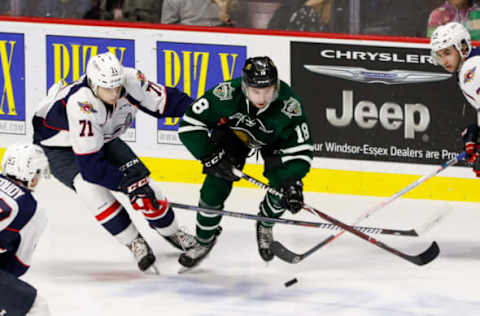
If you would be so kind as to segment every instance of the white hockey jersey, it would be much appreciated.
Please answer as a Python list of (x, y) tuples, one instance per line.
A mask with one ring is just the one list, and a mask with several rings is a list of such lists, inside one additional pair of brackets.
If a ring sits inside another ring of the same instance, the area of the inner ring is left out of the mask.
[(474, 56), (467, 59), (463, 64), (459, 72), (458, 77), (458, 82), (462, 92), (470, 104), (472, 106), (476, 109), (477, 113), (478, 122), (480, 122), (480, 56)]
[(4, 257), (0, 261), (0, 268), (9, 272), (17, 276), (24, 274), (28, 269), (30, 265), (33, 253), (41, 235), (46, 227), (47, 221), (46, 213), (37, 207), (37, 203), (30, 191), (16, 184), (12, 180), (0, 175), (0, 256)]
[(116, 190), (123, 174), (114, 166), (105, 161), (102, 149), (104, 144), (122, 135), (131, 125), (138, 110), (158, 118), (163, 117), (181, 117), (193, 101), (189, 96), (175, 88), (170, 88), (148, 81), (142, 73), (132, 68), (124, 67), (125, 79), (120, 98), (115, 105), (106, 104), (100, 99), (96, 97), (89, 86), (85, 75), (65, 87), (61, 82), (51, 87), (47, 95), (40, 103), (32, 121), (34, 130), (34, 143), (47, 147), (62, 147), (71, 148), (75, 154), (78, 167), (84, 179), (111, 189)]
[(115, 105), (106, 105), (98, 98), (94, 94), (87, 84), (85, 75), (71, 84), (65, 86), (60, 82), (50, 88), (47, 97), (42, 100), (35, 114), (36, 117), (42, 118), (44, 127), (58, 132), (43, 135), (40, 144), (47, 146), (71, 146), (76, 154), (86, 154), (98, 151), (105, 143), (121, 135), (130, 127), (138, 109), (141, 107), (157, 116), (161, 116), (166, 110), (167, 94), (166, 87), (147, 81), (142, 73), (132, 68), (125, 67), (125, 79), (124, 90), (120, 99)]

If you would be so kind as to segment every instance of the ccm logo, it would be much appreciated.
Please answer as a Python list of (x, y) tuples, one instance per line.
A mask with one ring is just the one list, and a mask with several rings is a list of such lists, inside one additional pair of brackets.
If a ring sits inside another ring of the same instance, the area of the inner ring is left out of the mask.
[(423, 132), (428, 128), (430, 121), (430, 116), (429, 109), (424, 105), (419, 103), (413, 104), (405, 104), (404, 109), (398, 104), (391, 102), (386, 102), (378, 109), (374, 103), (370, 101), (359, 101), (354, 108), (353, 99), (353, 91), (349, 90), (344, 90), (342, 94), (343, 104), (341, 117), (337, 115), (337, 110), (332, 108), (326, 108), (326, 115), (327, 121), (332, 125), (338, 127), (348, 126), (353, 119), (360, 128), (365, 129), (370, 129), (375, 127), (378, 122), (386, 129), (391, 131), (399, 129), (403, 125), (405, 139), (414, 139), (417, 132)]
[(129, 193), (130, 193), (141, 187), (142, 187), (148, 184), (149, 183), (148, 178), (144, 178), (130, 185), (127, 190), (128, 192)]

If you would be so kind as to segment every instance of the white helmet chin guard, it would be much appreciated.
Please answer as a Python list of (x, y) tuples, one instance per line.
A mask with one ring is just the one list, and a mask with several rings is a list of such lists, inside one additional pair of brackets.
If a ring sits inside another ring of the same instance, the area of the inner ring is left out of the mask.
[(95, 94), (97, 93), (97, 87), (110, 88), (115, 88), (124, 85), (124, 71), (123, 67), (115, 55), (110, 52), (106, 52), (95, 56), (92, 56), (89, 60), (87, 64), (86, 75), (90, 85)]
[[(463, 25), (457, 22), (452, 22), (442, 25), (436, 28), (431, 37), (430, 45), (431, 47), (431, 54), (433, 58), (434, 63), (438, 65), (437, 55), (437, 51), (453, 46), (457, 49), (462, 59), (463, 60), (467, 58), (472, 50), (471, 39), (470, 33), (468, 31)], [(466, 47), (466, 51), (463, 53), (463, 45), (467, 46)]]
[(2, 167), (2, 175), (27, 183), (27, 189), (32, 189), (32, 181), (37, 174), (46, 178), (49, 176), (49, 166), (47, 158), (41, 147), (31, 144), (15, 144), (8, 147), (3, 157), (1, 165)]

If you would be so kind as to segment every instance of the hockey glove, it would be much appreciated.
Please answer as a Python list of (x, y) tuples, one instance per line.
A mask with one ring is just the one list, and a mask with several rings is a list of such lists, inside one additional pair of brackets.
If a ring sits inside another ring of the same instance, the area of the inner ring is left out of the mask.
[(203, 158), (201, 161), (204, 166), (203, 173), (209, 175), (213, 175), (220, 178), (224, 179), (228, 181), (236, 181), (240, 179), (233, 174), (233, 164), (228, 160), (227, 154), (223, 148), (218, 148), (217, 150)]
[(480, 149), (480, 145), (477, 144), (478, 132), (478, 126), (475, 124), (471, 124), (464, 129), (461, 134), (464, 145), (464, 149), (467, 155), (466, 159), (469, 163), (474, 164), (476, 161), (478, 157), (478, 150)]
[(160, 208), (160, 206), (158, 202), (154, 192), (150, 186), (148, 178), (146, 177), (139, 180), (129, 181), (129, 179), (122, 179), (120, 186), (121, 191), (128, 195), (133, 208), (136, 210), (156, 210)]
[(293, 179), (289, 179), (283, 183), (280, 187), (280, 193), (284, 194), (280, 202), (281, 206), (289, 210), (292, 214), (296, 214), (302, 209), (303, 205), (303, 183), (299, 180)]

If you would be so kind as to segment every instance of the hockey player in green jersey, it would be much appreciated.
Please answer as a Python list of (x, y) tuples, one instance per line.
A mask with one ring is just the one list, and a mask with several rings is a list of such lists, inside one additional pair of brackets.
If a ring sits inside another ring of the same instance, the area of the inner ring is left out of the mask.
[[(249, 154), (259, 150), (264, 160), (264, 176), (269, 180), (269, 184), (284, 194), (281, 200), (268, 192), (260, 204), (259, 215), (279, 218), (287, 209), (296, 214), (303, 206), (303, 189), (302, 178), (308, 173), (313, 155), (313, 146), (309, 127), (299, 99), (288, 85), (279, 79), (277, 70), (270, 57), (254, 57), (246, 60), (241, 77), (219, 84), (195, 101), (185, 114), (179, 128), (179, 135), (182, 142), (194, 156), (202, 162), (206, 176), (200, 191), (199, 206), (217, 209), (223, 209), (225, 201), (231, 192), (233, 182), (239, 180), (232, 172), (232, 168), (242, 169)], [(188, 268), (195, 266), (206, 257), (216, 242), (220, 230), (221, 215), (197, 213), (196, 234), (197, 246), (182, 254), (179, 259), (180, 264)], [(260, 255), (264, 261), (271, 261), (274, 256), (269, 247), (273, 240), (272, 223), (257, 222), (256, 226), (257, 242)]]

